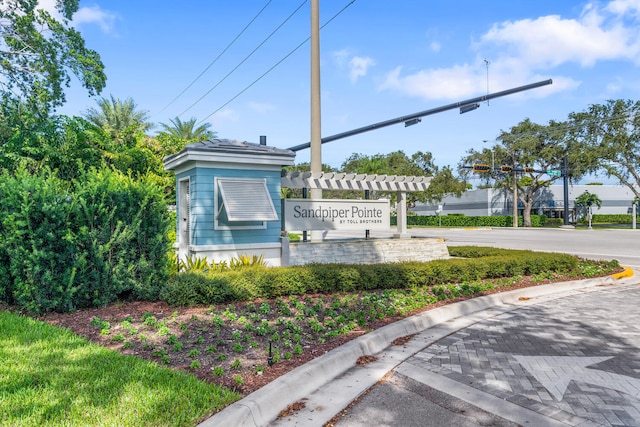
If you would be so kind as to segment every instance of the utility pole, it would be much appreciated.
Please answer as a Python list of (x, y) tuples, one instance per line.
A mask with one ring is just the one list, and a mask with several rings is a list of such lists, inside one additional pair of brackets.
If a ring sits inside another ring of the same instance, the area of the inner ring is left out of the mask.
[[(321, 146), (321, 101), (320, 78), (320, 53), (319, 30), (319, 0), (311, 0), (311, 92), (311, 151), (310, 156), (311, 172), (322, 172)], [(322, 189), (311, 189), (311, 200), (318, 200), (322, 199)], [(320, 230), (312, 231), (312, 240), (317, 241), (322, 241), (322, 233)]]
[(515, 155), (514, 154), (513, 161), (513, 217), (513, 228), (518, 228), (518, 200), (517, 179), (517, 173), (516, 169)]
[(568, 172), (568, 166), (567, 157), (565, 156), (562, 160), (562, 171), (561, 171), (563, 178), (563, 183), (564, 215), (564, 225), (567, 226), (569, 225), (569, 204), (568, 185), (569, 181)]

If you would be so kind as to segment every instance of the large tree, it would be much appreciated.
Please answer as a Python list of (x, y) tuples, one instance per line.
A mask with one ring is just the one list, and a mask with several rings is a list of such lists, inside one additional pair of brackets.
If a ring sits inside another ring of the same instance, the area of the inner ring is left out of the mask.
[(65, 102), (64, 88), (69, 86), (71, 74), (75, 75), (91, 95), (99, 94), (105, 85), (106, 79), (104, 68), (98, 53), (85, 47), (84, 40), (76, 30), (69, 26), (69, 22), (78, 8), (78, 0), (56, 0), (55, 6), (61, 17), (58, 21), (48, 12), (39, 8), (38, 0), (1, 0), (0, 5), (0, 92), (4, 100), (13, 99), (22, 102), (32, 110), (45, 115)]
[[(531, 227), (531, 211), (536, 193), (562, 177), (556, 176), (547, 176), (546, 171), (550, 169), (559, 169), (564, 156), (574, 159), (576, 151), (567, 138), (567, 123), (550, 121), (548, 125), (540, 125), (526, 119), (517, 125), (512, 127), (509, 132), (502, 132), (497, 138), (496, 145), (479, 151), (469, 150), (466, 156), (462, 159), (461, 166), (469, 166), (477, 163), (495, 166), (495, 169), (480, 175), (485, 184), (512, 191), (515, 183), (518, 195), (518, 201), (523, 205), (523, 223), (525, 227)], [(500, 172), (501, 165), (510, 167), (517, 171), (526, 167), (532, 168), (532, 172), (525, 174), (521, 171), (517, 172)], [(582, 168), (577, 167), (572, 169), (573, 178), (580, 176), (585, 172)], [(470, 169), (464, 169), (464, 173), (467, 177), (474, 171)]]
[[(427, 176), (433, 178), (429, 187), (425, 192), (415, 192), (407, 194), (407, 203), (409, 207), (414, 207), (416, 202), (433, 202), (441, 200), (446, 194), (454, 194), (458, 196), (466, 190), (466, 184), (455, 177), (449, 167), (440, 169), (434, 162), (431, 152), (418, 152), (409, 157), (402, 150), (386, 154), (378, 154), (370, 156), (357, 153), (352, 154), (342, 165), (342, 172), (384, 175), (415, 176)], [(390, 198), (394, 199), (396, 195), (392, 193)]]
[(591, 171), (604, 170), (608, 176), (617, 178), (620, 183), (630, 189), (636, 198), (640, 198), (640, 101), (624, 100), (609, 100), (605, 104), (599, 105), (595, 104), (588, 107), (586, 111), (570, 114), (572, 141), (581, 149), (583, 166)]

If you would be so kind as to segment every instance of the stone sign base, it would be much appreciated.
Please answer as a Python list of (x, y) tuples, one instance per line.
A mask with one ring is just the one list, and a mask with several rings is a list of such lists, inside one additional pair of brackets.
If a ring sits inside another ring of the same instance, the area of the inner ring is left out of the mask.
[(449, 258), (448, 248), (442, 238), (381, 239), (361, 240), (329, 240), (318, 242), (291, 242), (286, 238), (282, 238), (282, 265), (302, 265), (314, 263), (369, 264), (402, 262), (413, 261), (424, 262), (439, 259)]

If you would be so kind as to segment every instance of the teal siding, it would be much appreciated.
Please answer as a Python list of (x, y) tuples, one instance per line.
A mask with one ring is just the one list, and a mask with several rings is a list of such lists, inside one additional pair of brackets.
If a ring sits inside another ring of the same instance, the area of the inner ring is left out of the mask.
[(191, 244), (196, 246), (234, 244), (267, 243), (280, 241), (280, 221), (266, 222), (266, 229), (215, 230), (214, 194), (214, 177), (246, 178), (267, 178), (267, 187), (279, 219), (281, 216), (280, 189), (280, 169), (272, 171), (239, 169), (233, 170), (227, 169), (199, 167), (177, 176), (177, 180), (190, 175), (191, 209)]

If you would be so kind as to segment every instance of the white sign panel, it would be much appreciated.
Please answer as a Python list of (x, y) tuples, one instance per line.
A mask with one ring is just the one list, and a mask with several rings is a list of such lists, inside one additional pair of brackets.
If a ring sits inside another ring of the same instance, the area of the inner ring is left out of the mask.
[(284, 199), (284, 210), (285, 228), (289, 231), (320, 230), (388, 230), (390, 226), (390, 206), (388, 200), (353, 200), (331, 199), (312, 200), (308, 199)]

